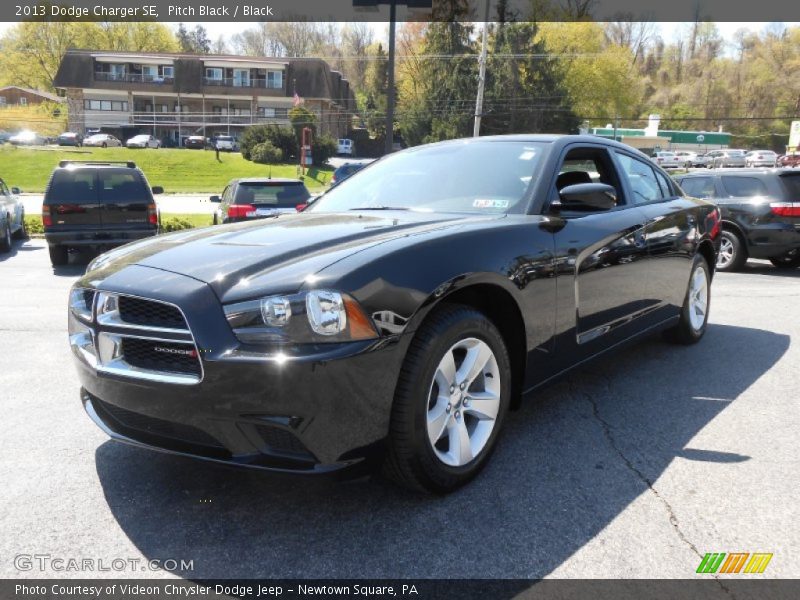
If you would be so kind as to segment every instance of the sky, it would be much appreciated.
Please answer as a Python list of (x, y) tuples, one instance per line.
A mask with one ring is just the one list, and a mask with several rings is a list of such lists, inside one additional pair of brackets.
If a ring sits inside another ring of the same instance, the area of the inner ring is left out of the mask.
[[(186, 23), (191, 28), (198, 24), (202, 24), (207, 30), (211, 39), (215, 40), (220, 36), (227, 40), (247, 26), (247, 24), (242, 22), (214, 23)], [(746, 22), (737, 22), (723, 23), (717, 22), (717, 27), (724, 39), (729, 41), (733, 40), (733, 35), (738, 29), (743, 28), (758, 32), (762, 31), (770, 23)], [(666, 42), (670, 42), (682, 23), (659, 22), (662, 39)], [(388, 25), (384, 23), (369, 23), (377, 40), (386, 40), (388, 36)], [(0, 34), (15, 24), (10, 22), (0, 22)], [(800, 25), (800, 23), (785, 23), (786, 26)], [(177, 23), (166, 23), (171, 26), (177, 27)]]

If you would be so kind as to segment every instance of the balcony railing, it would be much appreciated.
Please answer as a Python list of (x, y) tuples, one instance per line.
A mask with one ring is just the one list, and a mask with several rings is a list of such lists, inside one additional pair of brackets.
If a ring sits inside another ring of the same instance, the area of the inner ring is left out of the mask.
[(133, 120), (136, 125), (160, 124), (165, 125), (189, 124), (226, 125), (248, 125), (252, 124), (284, 122), (288, 121), (288, 116), (284, 114), (273, 117), (266, 117), (258, 115), (224, 115), (208, 113), (204, 115), (200, 113), (170, 113), (138, 111), (133, 114)]
[(283, 89), (281, 84), (267, 79), (259, 78), (242, 79), (240, 78), (212, 78), (204, 77), (204, 85), (210, 86), (233, 87), (272, 89)]
[(161, 77), (156, 75), (128, 73), (95, 72), (95, 81), (114, 81), (119, 82), (142, 83), (165, 84), (170, 84), (174, 82), (174, 77)]

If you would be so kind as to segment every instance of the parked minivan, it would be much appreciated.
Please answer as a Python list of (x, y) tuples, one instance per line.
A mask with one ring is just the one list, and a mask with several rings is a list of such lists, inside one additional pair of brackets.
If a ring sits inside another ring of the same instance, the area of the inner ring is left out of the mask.
[(355, 156), (355, 148), (354, 143), (352, 139), (342, 138), (343, 139), (338, 139), (337, 154), (340, 155)]

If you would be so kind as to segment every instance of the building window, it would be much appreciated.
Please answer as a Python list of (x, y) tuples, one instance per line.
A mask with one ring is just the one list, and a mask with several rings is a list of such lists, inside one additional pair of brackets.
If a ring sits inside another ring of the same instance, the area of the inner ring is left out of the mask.
[(249, 87), (250, 83), (250, 71), (247, 69), (233, 69), (233, 85), (236, 87)]
[(0, 106), (5, 106), (7, 103), (6, 97), (4, 96), (0, 96)]
[(259, 116), (267, 118), (274, 118), (276, 113), (275, 108), (272, 108), (263, 107), (259, 108)]
[(162, 77), (165, 78), (173, 78), (174, 76), (174, 67), (172, 66), (162, 66), (161, 69)]
[(205, 68), (205, 76), (207, 80), (221, 81), (223, 78), (223, 72), (222, 68)]
[(125, 64), (111, 64), (110, 67), (111, 79), (116, 80), (125, 80), (126, 76), (127, 68)]
[(128, 112), (128, 101), (96, 100), (84, 100), (84, 110), (103, 111), (119, 111)]
[(27, 106), (27, 98), (23, 97), (20, 97), (19, 102), (20, 105), (23, 106)]
[(282, 89), (282, 78), (283, 74), (282, 71), (269, 71), (267, 74), (267, 88), (272, 89)]

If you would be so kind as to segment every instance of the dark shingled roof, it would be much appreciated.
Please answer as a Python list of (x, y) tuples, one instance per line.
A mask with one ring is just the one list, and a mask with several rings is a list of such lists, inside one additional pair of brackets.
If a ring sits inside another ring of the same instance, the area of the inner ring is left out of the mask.
[(0, 87), (0, 92), (13, 89), (19, 90), (30, 94), (37, 95), (47, 100), (54, 102), (64, 102), (64, 98), (63, 98), (51, 93), (34, 89), (19, 86), (11, 85), (9, 86)]
[[(253, 57), (235, 55), (206, 55), (167, 53), (113, 52), (85, 50), (68, 50), (63, 58), (55, 77), (54, 84), (56, 88), (88, 88), (99, 87), (94, 80), (92, 54), (117, 55), (126, 57), (126, 62), (130, 62), (129, 56), (163, 57), (173, 59), (175, 67), (175, 80), (169, 91), (177, 93), (198, 93), (202, 91), (202, 60), (234, 60), (267, 61), (287, 63), (285, 75), (285, 96), (291, 97), (296, 93), (303, 98), (317, 98), (328, 99), (350, 111), (355, 111), (355, 98), (348, 81), (338, 72), (332, 70), (324, 60), (313, 58)], [(120, 83), (114, 82), (114, 87), (118, 87)], [(166, 90), (169, 84), (161, 88)]]

